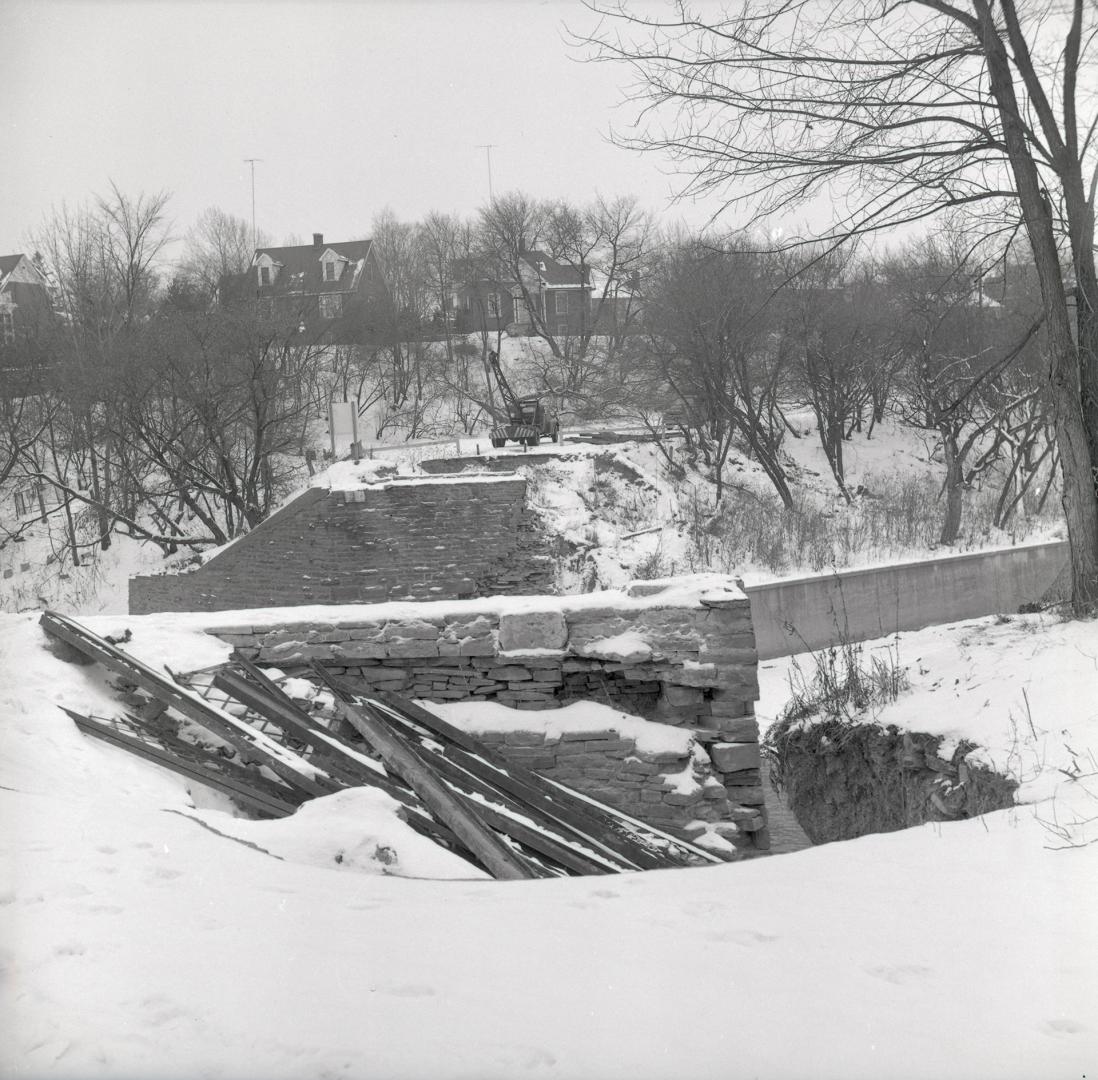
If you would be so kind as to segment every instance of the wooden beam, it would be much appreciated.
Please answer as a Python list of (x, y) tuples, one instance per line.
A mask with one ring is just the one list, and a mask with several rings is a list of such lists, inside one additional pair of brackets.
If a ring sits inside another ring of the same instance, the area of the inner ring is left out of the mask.
[(136, 737), (125, 735), (108, 725), (68, 709), (61, 707), (84, 733), (183, 776), (219, 791), (251, 809), (270, 817), (283, 817), (294, 813), (297, 808), (294, 804), (249, 787), (241, 781), (215, 772), (211, 769), (185, 762), (167, 751), (153, 747)]
[(348, 701), (341, 701), (340, 706), (344, 716), (377, 751), (391, 771), (398, 775), (413, 789), (430, 811), (447, 825), (496, 879), (525, 879), (541, 876), (495, 833), (434, 774), (410, 744), (392, 729), (367, 711)]
[(40, 624), (48, 633), (66, 642), (162, 701), (230, 743), (244, 755), (260, 761), (288, 783), (313, 796), (326, 795), (342, 787), (289, 750), (208, 703), (196, 694), (173, 683), (139, 660), (120, 650), (67, 617), (48, 610), (41, 617)]

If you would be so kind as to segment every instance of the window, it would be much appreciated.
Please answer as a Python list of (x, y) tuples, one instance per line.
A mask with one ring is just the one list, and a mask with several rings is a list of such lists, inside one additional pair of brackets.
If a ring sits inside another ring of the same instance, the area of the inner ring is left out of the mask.
[(552, 312), (556, 315), (563, 315), (567, 313), (567, 295), (559, 290), (553, 293), (554, 308)]
[(267, 286), (271, 284), (271, 275), (269, 266), (259, 266), (259, 282), (260, 286)]
[(339, 280), (339, 264), (334, 260), (328, 260), (323, 263), (323, 281), (335, 281)]
[(500, 296), (498, 292), (490, 292), (488, 295), (488, 308), (490, 316), (494, 318), (499, 318), (500, 314)]
[(0, 311), (0, 342), (7, 344), (15, 343), (15, 336), (14, 315), (12, 309), (4, 309)]
[(271, 319), (274, 315), (274, 302), (273, 298), (268, 297), (259, 299), (258, 304), (259, 315), (261, 319)]
[(569, 328), (569, 323), (565, 320), (561, 320), (556, 323), (556, 328), (555, 335), (558, 337), (564, 337), (568, 336)]
[(341, 294), (328, 294), (320, 296), (320, 313), (323, 318), (328, 319), (336, 318), (342, 316), (342, 302), (343, 298)]

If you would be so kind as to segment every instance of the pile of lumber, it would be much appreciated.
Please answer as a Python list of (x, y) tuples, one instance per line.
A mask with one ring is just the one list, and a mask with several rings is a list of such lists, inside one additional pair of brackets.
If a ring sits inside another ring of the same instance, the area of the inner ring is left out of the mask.
[(705, 850), (536, 773), (506, 762), (494, 751), (415, 702), (387, 692), (356, 693), (316, 664), (312, 674), (333, 693), (339, 719), (333, 722), (301, 707), (268, 673), (238, 655), (224, 665), (185, 675), (158, 672), (66, 616), (46, 611), (40, 622), (45, 631), (111, 671), (122, 707), (118, 715), (99, 718), (64, 709), (82, 731), (223, 793), (249, 812), (261, 817), (285, 817), (306, 801), (350, 787), (375, 786), (397, 800), (400, 816), (409, 826), (500, 879), (600, 874), (715, 863), (722, 861)]

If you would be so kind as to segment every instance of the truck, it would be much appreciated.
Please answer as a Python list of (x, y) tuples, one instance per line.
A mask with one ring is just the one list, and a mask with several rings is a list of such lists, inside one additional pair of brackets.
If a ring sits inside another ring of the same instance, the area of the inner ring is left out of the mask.
[(490, 439), (492, 447), (499, 448), (505, 446), (509, 439), (527, 446), (536, 446), (546, 435), (555, 442), (560, 442), (560, 429), (559, 418), (545, 404), (538, 394), (516, 397), (501, 369), (498, 354), (492, 349), (488, 354), (489, 367), (497, 385), (506, 413), (506, 420), (499, 417), (491, 430)]

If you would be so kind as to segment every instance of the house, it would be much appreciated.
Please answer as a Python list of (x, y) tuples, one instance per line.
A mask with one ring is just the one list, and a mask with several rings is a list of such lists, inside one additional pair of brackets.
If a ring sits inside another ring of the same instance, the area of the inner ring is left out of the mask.
[(326, 243), (322, 234), (314, 232), (312, 245), (258, 248), (248, 274), (246, 295), (255, 295), (263, 314), (296, 328), (303, 341), (312, 344), (355, 345), (374, 339), (384, 332), (392, 311), (390, 295), (371, 239)]
[(36, 359), (44, 347), (52, 306), (48, 281), (35, 262), (24, 254), (0, 255), (0, 368), (25, 367)]
[(456, 286), (452, 300), (455, 328), (460, 332), (505, 330), (513, 334), (528, 333), (538, 327), (555, 336), (574, 335), (590, 329), (592, 286), (587, 273), (579, 268), (559, 261), (539, 249), (521, 252), (517, 259), (518, 272), (500, 267), (494, 273), (476, 272), (468, 263), (455, 266), (455, 279), (466, 279)]

